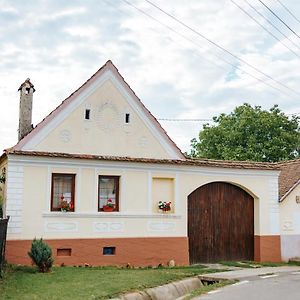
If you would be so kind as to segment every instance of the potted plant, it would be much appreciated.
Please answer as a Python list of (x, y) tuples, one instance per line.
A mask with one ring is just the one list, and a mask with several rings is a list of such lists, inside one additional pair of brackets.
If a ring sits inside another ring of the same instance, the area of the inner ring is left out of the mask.
[(113, 199), (108, 199), (107, 202), (107, 204), (103, 206), (103, 211), (106, 212), (110, 212), (114, 211), (115, 206), (112, 200)]
[(171, 210), (171, 202), (165, 202), (167, 201), (162, 202), (164, 201), (159, 201), (158, 206), (159, 210), (161, 210), (163, 212), (167, 212)]
[(73, 206), (72, 200), (71, 202), (68, 202), (67, 199), (66, 201), (62, 195), (60, 203), (60, 208), (62, 212), (67, 212), (71, 210), (73, 210), (74, 207)]

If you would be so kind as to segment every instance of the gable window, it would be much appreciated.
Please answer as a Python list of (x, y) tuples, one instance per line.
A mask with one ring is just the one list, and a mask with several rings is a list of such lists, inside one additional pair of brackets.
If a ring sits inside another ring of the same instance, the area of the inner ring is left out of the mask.
[(88, 120), (90, 119), (90, 109), (86, 109), (85, 112), (85, 119)]
[(51, 211), (74, 211), (75, 187), (75, 174), (69, 174), (53, 173), (52, 176), (51, 200)]
[(112, 211), (119, 211), (119, 176), (101, 176), (100, 174), (99, 178), (98, 191), (98, 211), (103, 211), (107, 212)]

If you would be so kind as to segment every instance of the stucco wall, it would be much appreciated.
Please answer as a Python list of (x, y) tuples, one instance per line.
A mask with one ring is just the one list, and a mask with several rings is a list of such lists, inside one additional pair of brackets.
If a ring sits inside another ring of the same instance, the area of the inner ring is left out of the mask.
[[(271, 171), (241, 170), (181, 166), (141, 164), (101, 161), (52, 159), (31, 157), (11, 156), (8, 168), (14, 176), (9, 181), (9, 189), (15, 190), (14, 194), (10, 194), (8, 201), (14, 203), (16, 197), (21, 197), (21, 203), (13, 206), (15, 210), (9, 211), (17, 216), (18, 222), (10, 224), (8, 239), (31, 239), (35, 237), (54, 238), (145, 237), (161, 237), (165, 236), (174, 237), (187, 237), (187, 197), (194, 190), (200, 186), (213, 181), (223, 181), (236, 184), (244, 188), (255, 197), (255, 235), (279, 235), (279, 216), (276, 189), (277, 172)], [(67, 172), (76, 174), (75, 207), (75, 213), (50, 212), (51, 173)], [(120, 212), (107, 213), (103, 212), (97, 212), (97, 197), (98, 175), (120, 175)], [(167, 214), (158, 213), (154, 202), (152, 182), (154, 178), (172, 178), (174, 198), (172, 202), (173, 208), (173, 213)]]
[[(160, 143), (158, 136), (152, 132), (141, 117), (136, 111), (135, 106), (129, 103), (124, 94), (117, 87), (117, 82), (113, 83), (110, 79), (101, 84), (95, 91), (85, 97), (84, 101), (72, 111), (70, 107), (67, 117), (57, 116), (58, 125), (51, 125), (51, 131), (35, 146), (31, 148), (34, 150), (56, 152), (106, 155), (154, 158), (169, 158), (171, 157)], [(90, 108), (90, 120), (85, 120), (85, 110)], [(130, 113), (130, 123), (125, 124), (125, 114)]]
[(280, 203), (280, 210), (281, 214), (280, 218), (281, 230), (281, 239), (282, 255), (282, 259), (286, 261), (293, 258), (300, 257), (300, 203), (296, 203), (296, 196), (300, 196), (300, 184)]

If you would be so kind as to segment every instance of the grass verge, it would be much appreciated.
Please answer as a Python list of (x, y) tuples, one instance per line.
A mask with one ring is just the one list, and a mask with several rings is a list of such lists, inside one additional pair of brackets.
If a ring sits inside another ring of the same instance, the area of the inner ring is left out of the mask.
[(5, 272), (3, 280), (0, 280), (0, 299), (26, 300), (43, 299), (47, 300), (58, 299), (71, 300), (82, 299), (109, 299), (115, 297), (121, 293), (149, 288), (185, 278), (194, 276), (205, 273), (209, 273), (219, 271), (214, 269), (209, 269), (200, 265), (187, 267), (161, 268), (154, 269), (150, 268), (130, 269), (126, 269), (111, 267), (90, 267), (86, 268), (64, 267), (54, 267), (51, 273), (38, 273), (35, 268), (22, 266), (9, 266)]
[(184, 300), (189, 300), (197, 296), (199, 296), (203, 294), (205, 294), (213, 290), (215, 290), (222, 287), (232, 284), (236, 283), (238, 281), (232, 280), (223, 280), (219, 282), (209, 285), (207, 285), (195, 290), (185, 297)]
[(231, 267), (250, 268), (272, 267), (289, 266), (299, 266), (300, 264), (300, 262), (287, 262), (289, 263), (283, 262), (275, 263), (271, 262), (267, 262), (261, 263), (250, 261), (221, 261), (220, 264)]

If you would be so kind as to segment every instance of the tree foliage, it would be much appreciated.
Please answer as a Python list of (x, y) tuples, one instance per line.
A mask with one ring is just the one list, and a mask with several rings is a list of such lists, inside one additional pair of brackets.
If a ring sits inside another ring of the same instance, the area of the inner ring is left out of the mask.
[(51, 268), (53, 263), (52, 252), (51, 248), (45, 243), (44, 243), (42, 239), (36, 240), (38, 239), (34, 239), (31, 246), (31, 249), (28, 253), (28, 254), (32, 260), (37, 266), (39, 270), (39, 272), (49, 272)]
[(233, 112), (227, 115), (225, 113), (213, 118), (214, 125), (205, 124), (199, 134), (199, 140), (195, 139), (191, 140), (191, 152), (188, 154), (193, 157), (227, 160), (246, 160), (268, 162), (274, 162), (296, 158), (300, 157), (300, 129), (299, 122), (300, 118), (294, 115), (290, 118), (286, 115), (275, 105), (268, 111), (264, 110), (259, 106), (253, 107), (246, 103), (235, 108)]

